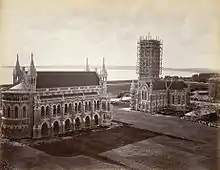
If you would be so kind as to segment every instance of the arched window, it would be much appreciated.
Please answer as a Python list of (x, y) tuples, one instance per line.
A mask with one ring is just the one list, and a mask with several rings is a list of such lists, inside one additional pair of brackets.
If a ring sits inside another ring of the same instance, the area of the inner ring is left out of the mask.
[(59, 104), (57, 107), (57, 114), (60, 114), (61, 112), (61, 106)]
[(100, 101), (97, 101), (97, 110), (101, 109), (100, 108)]
[(15, 118), (18, 118), (18, 108), (19, 107), (15, 106), (15, 111), (14, 109), (15, 116), (14, 114)]
[(26, 116), (26, 106), (23, 106), (22, 112), (24, 112), (22, 114), (24, 119)]
[(78, 110), (78, 106), (76, 102), (75, 104), (75, 112), (76, 114)]
[(6, 109), (4, 105), (3, 106), (3, 116), (6, 117)]
[(106, 102), (102, 102), (102, 110), (106, 110)]
[(50, 110), (49, 106), (46, 106), (46, 115), (49, 115), (50, 114)]
[(178, 99), (178, 104), (181, 104), (181, 96), (179, 94)]
[(172, 101), (173, 99), (173, 104), (175, 104), (175, 96), (173, 94), (172, 99), (173, 97)]
[(9, 105), (7, 108), (7, 115), (10, 119), (11, 115), (11, 109)]
[(68, 111), (71, 115), (72, 111), (72, 105), (73, 104), (69, 103), (69, 111)]
[(41, 106), (41, 116), (44, 117), (45, 115), (45, 107), (43, 106)]
[(92, 108), (91, 104), (91, 101), (89, 101), (89, 110), (90, 112)]
[(68, 112), (68, 108), (67, 104), (65, 104), (64, 111), (64, 113), (67, 113)]
[(89, 103), (85, 102), (85, 111), (88, 111), (88, 104)]
[(53, 114), (55, 117), (56, 113), (56, 105), (53, 105)]
[(94, 102), (94, 111), (98, 110), (97, 109), (97, 105), (95, 100)]
[(78, 105), (78, 111), (80, 114), (81, 110), (81, 101)]

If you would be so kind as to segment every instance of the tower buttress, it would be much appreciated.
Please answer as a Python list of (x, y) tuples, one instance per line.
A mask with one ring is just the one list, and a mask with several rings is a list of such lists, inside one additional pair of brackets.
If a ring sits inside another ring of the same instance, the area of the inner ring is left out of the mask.
[(13, 84), (20, 83), (22, 79), (22, 73), (19, 61), (19, 56), (17, 52), (17, 55), (16, 64), (13, 70)]
[(101, 78), (100, 76), (103, 87), (103, 93), (106, 94), (107, 94), (107, 75), (108, 77), (107, 70), (105, 64), (105, 60), (103, 56), (103, 61), (101, 73)]
[(130, 95), (131, 99), (130, 100), (130, 109), (134, 110), (135, 108), (135, 95), (136, 93), (135, 84), (133, 80), (132, 81), (130, 89)]

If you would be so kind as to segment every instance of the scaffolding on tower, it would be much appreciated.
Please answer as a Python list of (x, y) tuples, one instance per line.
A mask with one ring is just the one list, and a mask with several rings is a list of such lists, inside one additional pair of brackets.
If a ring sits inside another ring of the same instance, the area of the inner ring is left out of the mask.
[(137, 41), (137, 59), (136, 72), (139, 76), (140, 79), (140, 77), (151, 78), (159, 78), (159, 77), (162, 73), (162, 64), (163, 48), (163, 44), (162, 40), (159, 40), (159, 37), (157, 37), (153, 38), (149, 33), (147, 37), (142, 36), (141, 35)]

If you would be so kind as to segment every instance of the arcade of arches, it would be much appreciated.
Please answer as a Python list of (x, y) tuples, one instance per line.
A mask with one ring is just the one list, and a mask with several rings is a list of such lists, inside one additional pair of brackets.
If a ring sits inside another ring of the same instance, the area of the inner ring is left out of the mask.
[(79, 118), (81, 117), (77, 117), (73, 120), (75, 121), (73, 123), (70, 118), (68, 118), (63, 122), (63, 126), (61, 128), (62, 123), (58, 120), (56, 120), (53, 122), (51, 127), (49, 126), (49, 122), (43, 122), (40, 129), (41, 136), (42, 138), (51, 136), (57, 136), (60, 134), (66, 133), (70, 132), (74, 130), (80, 130), (83, 128), (88, 129), (93, 127), (91, 126), (98, 126), (100, 121), (99, 122), (99, 118), (98, 114), (95, 114), (92, 120), (91, 120), (90, 116), (87, 115), (84, 119)]

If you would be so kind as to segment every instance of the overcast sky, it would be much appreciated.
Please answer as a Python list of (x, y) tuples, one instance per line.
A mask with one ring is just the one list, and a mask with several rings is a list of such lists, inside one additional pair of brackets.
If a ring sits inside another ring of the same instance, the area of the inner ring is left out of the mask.
[(0, 0), (0, 25), (1, 49), (0, 53), (1, 59), (1, 64), (8, 65), (14, 65), (17, 51), (20, 56), (20, 62), (23, 64), (29, 64), (30, 56), (30, 51), (34, 52), (35, 65), (76, 65), (85, 63), (85, 57), (89, 57), (89, 62), (94, 65), (101, 64), (101, 58), (105, 56), (107, 65), (136, 65), (136, 46), (137, 38), (142, 35), (147, 35), (149, 31), (154, 36), (159, 36), (164, 41), (164, 47), (163, 66), (177, 68), (217, 68), (220, 61), (218, 57), (220, 53), (219, 40), (220, 39), (217, 9), (219, 7), (218, 0), (151, 0), (83, 0), (76, 1), (72, 0)]

